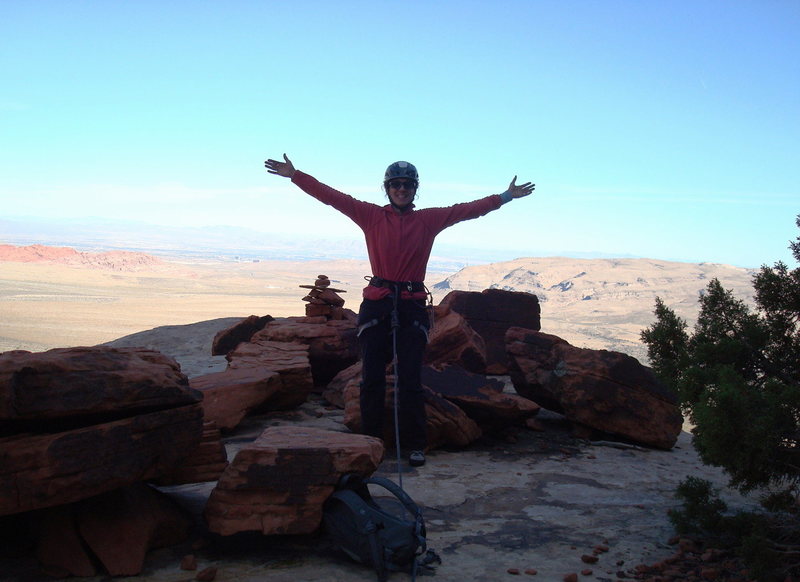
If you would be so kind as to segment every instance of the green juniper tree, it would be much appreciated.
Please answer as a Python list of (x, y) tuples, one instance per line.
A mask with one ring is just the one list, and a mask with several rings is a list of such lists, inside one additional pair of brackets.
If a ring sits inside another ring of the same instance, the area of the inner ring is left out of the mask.
[[(657, 297), (655, 310), (656, 322), (641, 334), (653, 367), (660, 378), (677, 391), (684, 411), (694, 426), (694, 443), (704, 462), (724, 468), (730, 475), (732, 484), (744, 492), (766, 485), (796, 489), (800, 482), (800, 321), (800, 267), (790, 271), (784, 263), (778, 262), (773, 267), (763, 266), (753, 279), (757, 312), (753, 313), (744, 302), (735, 298), (717, 279), (712, 280), (700, 298), (700, 312), (692, 334), (687, 333), (687, 324)], [(800, 263), (800, 235), (791, 246), (795, 259)]]
[[(689, 478), (678, 489), (677, 496), (684, 501), (684, 510), (671, 512), (672, 521), (680, 532), (703, 532), (718, 540), (736, 538), (738, 547), (760, 579), (771, 580), (784, 575), (800, 573), (800, 525), (797, 521), (797, 497), (800, 490), (800, 267), (790, 271), (782, 261), (771, 267), (763, 266), (753, 278), (755, 313), (714, 278), (700, 296), (700, 312), (692, 333), (687, 332), (688, 325), (657, 297), (655, 310), (656, 322), (641, 333), (653, 368), (662, 380), (677, 391), (683, 410), (693, 424), (693, 443), (704, 463), (722, 467), (730, 477), (731, 484), (745, 493), (760, 487), (769, 487), (774, 493), (762, 501), (766, 508), (779, 511), (771, 519), (752, 513), (723, 518), (724, 505), (712, 493), (709, 483)], [(800, 263), (800, 235), (790, 246), (795, 260)], [(795, 223), (800, 227), (800, 215)]]

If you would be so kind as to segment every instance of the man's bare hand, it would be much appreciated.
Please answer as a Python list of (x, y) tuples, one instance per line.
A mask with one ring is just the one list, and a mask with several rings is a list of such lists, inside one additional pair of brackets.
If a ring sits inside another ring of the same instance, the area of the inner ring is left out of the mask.
[(266, 160), (264, 164), (269, 173), (289, 178), (292, 178), (296, 171), (292, 163), (289, 159), (286, 154), (283, 154), (284, 162), (271, 159)]

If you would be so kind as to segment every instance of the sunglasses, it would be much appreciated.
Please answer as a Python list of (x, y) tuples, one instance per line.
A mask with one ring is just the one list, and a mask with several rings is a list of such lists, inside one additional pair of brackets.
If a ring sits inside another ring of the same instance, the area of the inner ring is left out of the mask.
[(398, 189), (404, 188), (408, 190), (417, 189), (417, 183), (412, 180), (392, 180), (387, 183), (391, 188)]

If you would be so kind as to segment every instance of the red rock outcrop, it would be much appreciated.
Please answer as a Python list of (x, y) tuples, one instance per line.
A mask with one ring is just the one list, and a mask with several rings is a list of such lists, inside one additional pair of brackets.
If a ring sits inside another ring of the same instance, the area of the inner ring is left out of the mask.
[(360, 384), (362, 371), (362, 363), (359, 361), (338, 373), (326, 386), (322, 393), (323, 398), (332, 405), (341, 409), (345, 409), (344, 391), (346, 386), (351, 383), (357, 386)]
[(355, 322), (348, 319), (335, 320), (307, 318), (279, 318), (268, 323), (265, 328), (254, 335), (251, 341), (256, 344), (263, 340), (300, 343), (308, 346), (309, 350), (308, 354), (312, 375), (315, 385), (324, 386), (340, 371), (355, 363), (359, 357), (359, 350), (356, 333), (357, 329)]
[(422, 381), (425, 386), (440, 396), (454, 403), (479, 425), (484, 432), (496, 432), (515, 426), (520, 426), (539, 412), (540, 406), (529, 399), (516, 394), (504, 393), (504, 382), (477, 374), (472, 374), (456, 366), (447, 366), (440, 369), (426, 366), (422, 370)]
[(200, 443), (180, 464), (174, 467), (166, 473), (150, 481), (156, 485), (174, 485), (205, 482), (218, 480), (220, 476), (227, 466), (227, 453), (222, 440), (220, 431), (215, 422), (206, 420), (203, 426), (203, 431)]
[(446, 305), (441, 305), (434, 308), (434, 323), (424, 357), (424, 363), (433, 366), (441, 366), (451, 364), (457, 365), (468, 371), (476, 373), (484, 373), (487, 367), (487, 349), (483, 338), (475, 331), (461, 314), (452, 310)]
[[(426, 432), (427, 431), (428, 448), (435, 448), (443, 446), (465, 446), (476, 440), (482, 435), (482, 431), (474, 421), (456, 405), (423, 386), (425, 393), (425, 406), (427, 418)], [(353, 374), (354, 370), (349, 368), (350, 379), (343, 388), (342, 396), (345, 406), (344, 424), (356, 433), (361, 431), (361, 417), (359, 400), (360, 386), (360, 375)], [(395, 442), (393, 412), (394, 397), (393, 376), (389, 375), (387, 379), (386, 402), (384, 424), (384, 442), (393, 447)]]
[(649, 446), (667, 450), (673, 447), (682, 428), (682, 419), (676, 395), (658, 380), (652, 370), (628, 355), (617, 352), (576, 348), (558, 337), (528, 329), (513, 327), (506, 333), (506, 343), (511, 362), (510, 376), (517, 392), (547, 408), (564, 414), (569, 420)]
[(145, 253), (129, 251), (81, 252), (69, 247), (58, 247), (36, 244), (27, 246), (0, 245), (0, 262), (6, 261), (13, 262), (45, 262), (118, 271), (134, 271), (156, 267), (160, 267), (165, 264), (163, 260)]
[(116, 418), (133, 415), (139, 412), (173, 407), (201, 401), (200, 395), (189, 388), (187, 379), (180, 371), (180, 367), (175, 360), (156, 351), (142, 348), (114, 348), (98, 346), (94, 347), (59, 348), (39, 353), (12, 351), (0, 354), (0, 435), (6, 432), (2, 427), (42, 428), (42, 421), (50, 421), (46, 431), (51, 433), (54, 424), (87, 424), (86, 420), (93, 418)]
[(505, 332), (510, 327), (521, 327), (538, 331), (541, 327), (540, 320), (540, 306), (537, 296), (529, 293), (508, 291), (499, 289), (486, 289), (481, 292), (452, 291), (443, 298), (440, 304), (462, 315), (475, 332), (482, 337), (485, 343), (487, 364), (485, 370), (469, 369), (474, 372), (503, 375), (508, 373), (508, 358), (505, 348)]
[(98, 573), (95, 563), (95, 557), (111, 576), (129, 576), (142, 572), (146, 551), (179, 543), (187, 538), (191, 524), (190, 518), (163, 494), (148, 486), (140, 483), (115, 490), (77, 502), (43, 510), (37, 517), (40, 534), (37, 551), (40, 564), (44, 571), (55, 577), (78, 576), (93, 576)]
[(176, 362), (160, 353), (145, 349), (96, 347), (58, 349), (42, 353), (16, 351), (0, 354), (0, 516), (72, 502), (165, 474), (184, 459), (200, 443), (203, 422), (200, 393), (190, 389)]
[(256, 369), (261, 368), (278, 373), (282, 384), (281, 389), (273, 394), (260, 408), (272, 410), (286, 410), (295, 408), (307, 400), (314, 387), (307, 345), (296, 342), (273, 341), (254, 338), (254, 341), (240, 344), (226, 356), (229, 369)]
[(316, 531), (321, 524), (323, 504), (330, 495), (343, 474), (352, 472), (367, 476), (371, 475), (381, 462), (384, 450), (380, 440), (371, 437), (304, 427), (288, 426), (267, 428), (257, 440), (241, 449), (219, 480), (208, 501), (204, 513), (210, 531), (224, 536), (244, 531), (259, 531), (265, 534), (307, 534)]
[(216, 333), (212, 343), (212, 355), (225, 355), (236, 348), (241, 342), (249, 342), (254, 334), (264, 328), (266, 324), (274, 319), (269, 315), (261, 316), (251, 315), (230, 327)]
[(203, 394), (202, 404), (205, 420), (214, 422), (222, 431), (232, 430), (249, 414), (264, 407), (283, 387), (280, 374), (262, 367), (244, 367), (240, 368), (229, 368), (224, 371), (190, 378), (190, 386)]

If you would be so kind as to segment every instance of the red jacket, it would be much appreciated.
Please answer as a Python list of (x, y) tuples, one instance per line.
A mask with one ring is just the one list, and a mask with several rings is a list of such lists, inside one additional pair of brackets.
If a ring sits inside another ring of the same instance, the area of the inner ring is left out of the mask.
[[(475, 201), (442, 208), (411, 209), (401, 214), (390, 205), (382, 206), (358, 200), (323, 184), (311, 176), (297, 170), (292, 180), (298, 187), (318, 200), (335, 208), (353, 220), (364, 232), (372, 274), (391, 281), (424, 281), (428, 262), (435, 237), (444, 229), (461, 221), (476, 218), (500, 207), (502, 203), (501, 195), (492, 195)], [(365, 290), (365, 298), (378, 299), (388, 294), (388, 289), (372, 287)]]

